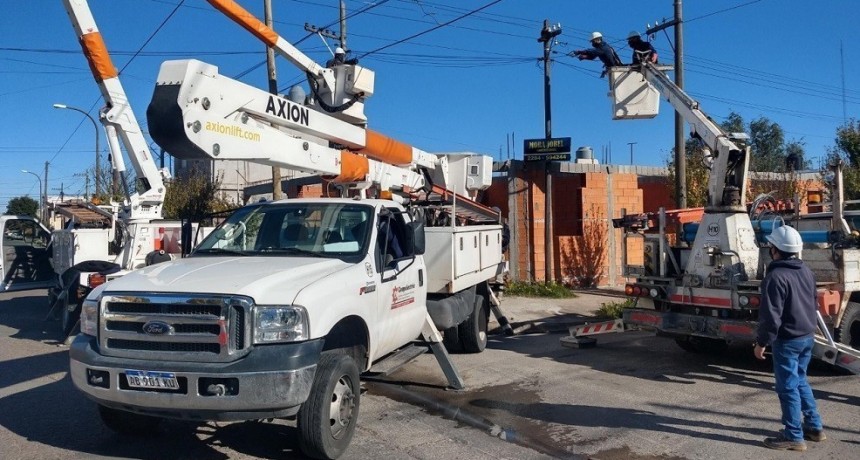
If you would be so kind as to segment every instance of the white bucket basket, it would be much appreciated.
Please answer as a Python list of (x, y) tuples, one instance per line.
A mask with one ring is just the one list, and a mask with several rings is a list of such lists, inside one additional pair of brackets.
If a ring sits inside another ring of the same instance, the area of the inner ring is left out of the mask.
[(659, 114), (660, 94), (644, 77), (640, 72), (628, 66), (619, 66), (610, 68), (609, 76), (610, 90), (609, 95), (613, 103), (613, 119), (646, 119), (655, 117)]

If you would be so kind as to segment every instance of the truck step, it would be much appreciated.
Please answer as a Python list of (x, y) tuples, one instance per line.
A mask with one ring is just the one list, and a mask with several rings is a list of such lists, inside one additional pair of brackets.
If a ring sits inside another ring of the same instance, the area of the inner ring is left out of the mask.
[(374, 374), (383, 376), (391, 373), (428, 351), (427, 344), (416, 345), (412, 344), (401, 349), (378, 362), (374, 363), (368, 372)]

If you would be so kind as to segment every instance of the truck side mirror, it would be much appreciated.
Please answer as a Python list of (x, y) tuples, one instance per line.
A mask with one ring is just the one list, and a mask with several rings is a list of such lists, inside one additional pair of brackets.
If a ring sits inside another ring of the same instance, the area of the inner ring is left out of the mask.
[(180, 242), (181, 248), (181, 257), (185, 257), (191, 252), (192, 246), (192, 236), (193, 228), (192, 223), (190, 219), (182, 219), (181, 224)]
[(409, 233), (408, 231), (409, 245), (410, 246), (414, 255), (424, 255), (426, 247), (425, 238), (425, 232), (424, 223), (415, 221), (413, 221), (408, 223)]

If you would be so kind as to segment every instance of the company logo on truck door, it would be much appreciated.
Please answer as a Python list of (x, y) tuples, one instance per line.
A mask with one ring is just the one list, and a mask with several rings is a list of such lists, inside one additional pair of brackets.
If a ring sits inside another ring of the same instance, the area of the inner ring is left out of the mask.
[(396, 309), (411, 304), (415, 302), (415, 283), (402, 286), (395, 286), (392, 291), (392, 302), (391, 309)]
[(301, 124), (307, 126), (309, 125), (309, 109), (292, 103), (289, 101), (275, 97), (270, 95), (268, 101), (266, 108), (266, 112), (297, 124)]

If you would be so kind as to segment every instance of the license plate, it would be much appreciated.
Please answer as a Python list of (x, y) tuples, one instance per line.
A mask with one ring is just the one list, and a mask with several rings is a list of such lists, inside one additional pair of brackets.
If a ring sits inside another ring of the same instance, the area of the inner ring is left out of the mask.
[(175, 373), (151, 371), (126, 370), (125, 373), (128, 384), (131, 388), (152, 389), (163, 389), (174, 390), (179, 388), (178, 382)]

